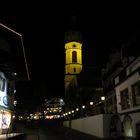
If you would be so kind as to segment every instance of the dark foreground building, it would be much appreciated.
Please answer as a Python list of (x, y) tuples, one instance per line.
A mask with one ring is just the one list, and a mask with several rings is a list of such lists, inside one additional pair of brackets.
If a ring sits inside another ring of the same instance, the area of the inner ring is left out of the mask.
[(14, 107), (16, 90), (15, 87), (16, 82), (23, 80), (29, 80), (29, 77), (27, 65), (23, 43), (22, 36), (13, 30), (0, 23), (0, 134), (7, 133), (10, 128), (12, 127), (12, 123), (14, 114)]

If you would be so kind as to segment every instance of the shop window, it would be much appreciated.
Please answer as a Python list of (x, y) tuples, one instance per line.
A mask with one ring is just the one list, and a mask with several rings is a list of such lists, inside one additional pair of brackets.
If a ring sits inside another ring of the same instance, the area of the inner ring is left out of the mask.
[(120, 92), (121, 96), (120, 94), (121, 98), (121, 104), (122, 110), (130, 108), (130, 103), (129, 99), (128, 88), (127, 88)]
[(0, 129), (5, 129), (9, 128), (11, 120), (11, 113), (7, 111), (1, 110), (0, 113)]
[(78, 52), (74, 51), (72, 53), (72, 61), (73, 63), (77, 63), (77, 53)]
[(133, 102), (134, 106), (139, 105), (140, 105), (140, 81), (139, 81), (133, 85), (132, 86), (133, 100)]

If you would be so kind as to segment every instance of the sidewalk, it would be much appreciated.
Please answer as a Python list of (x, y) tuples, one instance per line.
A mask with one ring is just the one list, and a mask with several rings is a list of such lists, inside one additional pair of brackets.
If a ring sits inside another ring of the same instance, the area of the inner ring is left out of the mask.
[(101, 138), (91, 135), (87, 134), (73, 129), (65, 127), (63, 127), (60, 129), (58, 130), (61, 131), (61, 132), (64, 136), (65, 137), (69, 140), (70, 139), (75, 140), (75, 138), (78, 140), (138, 140), (140, 139), (134, 138), (122, 137), (118, 136), (111, 138), (103, 138), (105, 139)]
[[(11, 133), (9, 134), (4, 134), (0, 135), (0, 140), (5, 140), (10, 139), (8, 140), (12, 139), (10, 140), (17, 138), (15, 137), (20, 137), (18, 136), (23, 137), (24, 134), (22, 133)], [(22, 139), (21, 138), (21, 140), (22, 140)]]

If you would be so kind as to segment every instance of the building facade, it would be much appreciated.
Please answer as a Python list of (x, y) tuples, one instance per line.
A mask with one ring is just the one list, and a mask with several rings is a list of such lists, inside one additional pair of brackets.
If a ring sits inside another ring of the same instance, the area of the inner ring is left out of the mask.
[[(126, 137), (140, 137), (139, 133), (140, 131), (139, 126), (140, 118), (139, 120), (140, 110), (140, 104), (139, 97), (140, 93), (139, 86), (140, 77), (139, 73), (140, 69), (140, 57), (138, 56), (132, 56), (123, 57), (121, 56), (121, 52), (113, 53), (110, 59), (111, 60), (107, 63), (106, 68), (102, 69), (103, 90), (106, 98), (105, 103), (106, 114), (111, 114), (115, 117), (111, 119), (112, 125), (110, 122), (110, 128), (112, 135), (115, 134)], [(111, 127), (115, 128), (115, 133), (113, 129), (111, 131)]]
[(140, 98), (140, 57), (137, 57), (123, 69), (119, 75), (114, 79), (115, 81), (115, 88), (117, 103), (117, 111), (120, 115), (121, 120), (122, 124), (122, 132), (124, 136), (129, 137), (140, 137)]
[(4, 74), (3, 72), (0, 72), (0, 133), (5, 133), (10, 126), (13, 114), (14, 114), (14, 89), (15, 91), (14, 86), (14, 81), (10, 81)]
[(21, 37), (18, 33), (4, 25), (0, 23), (0, 134), (9, 133), (12, 126), (14, 111), (15, 96), (16, 92), (15, 85), (16, 82), (22, 80), (29, 80), (27, 67), (26, 67), (24, 54), (22, 46)]

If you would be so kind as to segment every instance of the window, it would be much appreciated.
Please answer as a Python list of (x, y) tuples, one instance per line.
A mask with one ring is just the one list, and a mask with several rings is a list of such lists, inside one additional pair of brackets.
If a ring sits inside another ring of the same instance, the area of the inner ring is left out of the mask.
[(129, 96), (128, 92), (128, 88), (127, 88), (120, 92), (121, 96), (120, 94), (121, 100), (121, 104), (122, 110), (125, 109), (130, 108)]
[(140, 81), (139, 81), (133, 85), (132, 86), (133, 101), (134, 106), (139, 105), (140, 105)]
[(11, 90), (10, 85), (9, 81), (8, 83), (7, 81), (7, 94), (10, 95)]
[(112, 98), (109, 98), (108, 103), (109, 106), (112, 106), (113, 104)]
[(4, 91), (5, 85), (5, 79), (0, 76), (0, 90), (3, 91)]
[(108, 99), (107, 104), (108, 102), (108, 108), (107, 106), (108, 110), (108, 113), (113, 113), (113, 102), (112, 97)]
[(72, 62), (77, 63), (77, 53), (78, 52), (74, 51), (72, 53)]
[(114, 105), (116, 105), (117, 104), (116, 95), (114, 95)]
[(74, 68), (74, 72), (76, 72), (76, 68)]
[(120, 74), (119, 77), (119, 81), (123, 81), (126, 77), (126, 71), (123, 70)]

